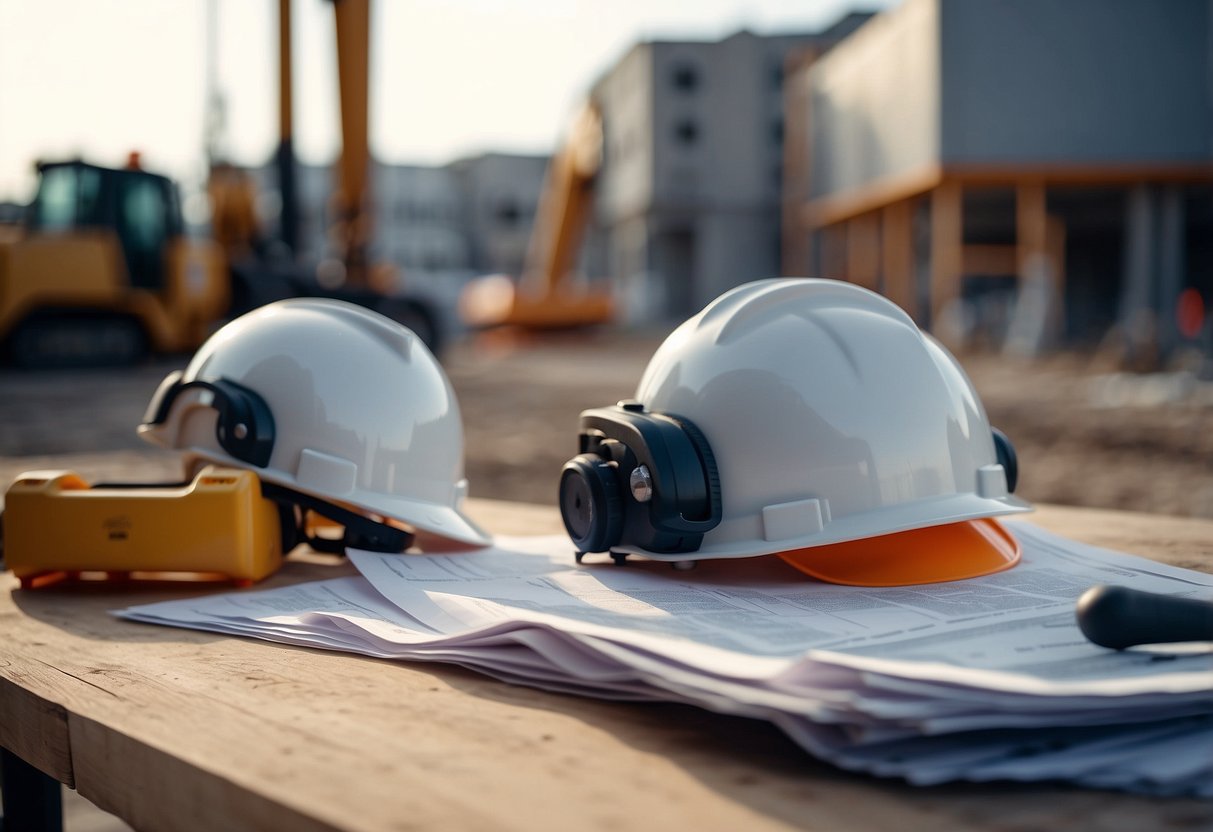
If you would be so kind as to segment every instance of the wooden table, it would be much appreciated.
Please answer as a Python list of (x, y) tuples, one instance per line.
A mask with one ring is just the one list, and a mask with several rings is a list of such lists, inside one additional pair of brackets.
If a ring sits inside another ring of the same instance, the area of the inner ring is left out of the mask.
[[(952, 830), (1176, 830), (1213, 828), (1213, 806), (1194, 800), (1159, 800), (1052, 785), (970, 784), (925, 788), (843, 772), (812, 759), (774, 728), (762, 722), (725, 717), (686, 706), (614, 704), (515, 687), (449, 666), (408, 664), (120, 621), (107, 614), (113, 608), (191, 594), (181, 589), (74, 586), (22, 593), (7, 572), (0, 595), (0, 745), (139, 829), (517, 829), (691, 829)], [(1046, 506), (1034, 518), (1040, 525), (1074, 537), (1193, 568), (1213, 571), (1213, 522)], [(495, 532), (553, 531), (560, 526), (554, 509), (474, 500), (470, 511)], [(315, 557), (294, 558), (266, 587), (350, 573), (348, 564), (318, 563)]]

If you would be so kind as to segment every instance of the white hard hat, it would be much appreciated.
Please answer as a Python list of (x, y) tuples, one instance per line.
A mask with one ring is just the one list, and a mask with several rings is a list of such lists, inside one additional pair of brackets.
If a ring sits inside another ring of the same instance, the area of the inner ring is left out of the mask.
[(157, 392), (138, 431), (148, 441), (214, 462), (253, 469), (262, 479), (328, 501), (348, 505), (459, 542), (486, 545), (491, 538), (460, 511), (468, 486), (463, 474), (463, 440), (460, 410), (444, 371), (420, 339), (402, 325), (365, 308), (332, 299), (289, 299), (261, 307), (227, 324), (204, 343), (184, 371), (169, 375)]
[[(1014, 458), (1009, 442), (992, 430), (975, 390), (953, 357), (888, 299), (853, 284), (817, 279), (777, 279), (746, 284), (727, 292), (669, 336), (650, 361), (632, 402), (582, 413), (580, 455), (565, 466), (560, 503), (568, 530), (580, 549), (674, 561), (781, 554), (799, 568), (824, 580), (877, 585), (950, 580), (1005, 569), (1018, 559), (1018, 544), (992, 517), (1031, 510), (1027, 503), (1011, 495)], [(910, 538), (895, 534), (930, 528)]]

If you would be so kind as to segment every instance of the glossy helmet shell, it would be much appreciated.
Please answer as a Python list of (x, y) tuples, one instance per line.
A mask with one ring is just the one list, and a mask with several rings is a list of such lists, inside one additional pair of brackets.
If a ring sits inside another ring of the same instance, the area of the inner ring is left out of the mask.
[(694, 552), (664, 556), (624, 546), (618, 548), (665, 561), (762, 555), (1025, 511), (1031, 507), (1008, 493), (1006, 473), (998, 462), (987, 416), (970, 381), (950, 353), (916, 326), (902, 310), (882, 296), (852, 284), (818, 279), (777, 279), (744, 284), (724, 294), (670, 335), (651, 359), (635, 396), (647, 409), (689, 418), (705, 435), (714, 454), (721, 485), (723, 519)]
[(140, 434), (148, 441), (220, 464), (252, 468), (264, 479), (324, 499), (347, 504), (456, 541), (487, 545), (490, 537), (463, 514), (460, 508), (468, 487), (463, 472), (463, 438), (460, 409), (444, 371), (420, 339), (402, 325), (362, 307), (331, 299), (290, 299), (261, 307), (227, 324), (204, 343), (187, 366), (182, 381), (224, 379), (256, 392), (268, 405), (274, 420), (274, 446), (264, 469), (229, 455), (216, 440), (216, 413), (205, 390), (187, 389), (175, 400), (165, 422), (140, 426)]

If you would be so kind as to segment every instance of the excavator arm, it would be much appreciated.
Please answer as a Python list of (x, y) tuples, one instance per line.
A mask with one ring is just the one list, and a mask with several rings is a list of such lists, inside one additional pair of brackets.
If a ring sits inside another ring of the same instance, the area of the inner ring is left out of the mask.
[(339, 187), (336, 192), (337, 227), (335, 235), (342, 249), (341, 255), (346, 267), (346, 283), (355, 286), (365, 286), (368, 282), (367, 248), (371, 233), (371, 217), (366, 208), (369, 159), (369, 86), (370, 0), (332, 0), (335, 14), (342, 138)]
[(613, 317), (613, 303), (609, 292), (570, 285), (570, 281), (584, 233), (592, 213), (595, 181), (602, 164), (602, 124), (598, 110), (591, 102), (579, 113), (566, 141), (549, 164), (523, 271), (517, 282), (498, 274), (471, 282), (460, 297), (460, 311), (465, 323), (473, 327), (515, 326), (530, 329), (563, 329), (606, 323)]
[[(331, 0), (334, 12), (342, 147), (333, 204), (336, 221), (331, 231), (346, 269), (344, 284), (356, 288), (366, 287), (369, 281), (367, 250), (371, 232), (371, 217), (367, 207), (369, 152), (369, 86), (370, 0)], [(281, 239), (293, 251), (298, 249), (299, 219), (293, 145), (293, 97), (291, 0), (279, 0), (279, 144), (277, 163), (280, 192), (282, 198)]]

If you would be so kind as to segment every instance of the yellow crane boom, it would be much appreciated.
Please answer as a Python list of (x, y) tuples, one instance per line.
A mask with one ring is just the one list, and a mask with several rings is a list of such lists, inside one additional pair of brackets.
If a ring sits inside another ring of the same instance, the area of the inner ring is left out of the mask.
[(460, 312), (466, 324), (473, 327), (514, 326), (529, 329), (563, 329), (606, 323), (614, 316), (614, 306), (610, 291), (574, 284), (571, 280), (583, 235), (592, 213), (595, 181), (602, 165), (602, 124), (598, 109), (590, 102), (580, 111), (564, 144), (552, 158), (548, 169), (521, 277), (516, 282), (505, 276), (494, 275), (471, 282), (460, 297)]

